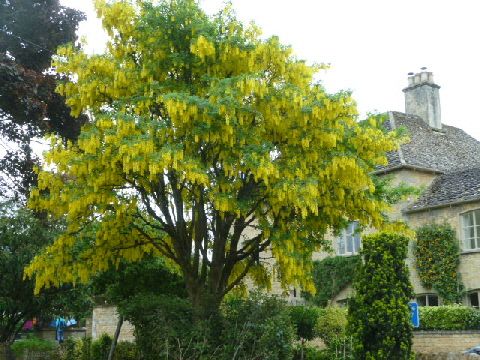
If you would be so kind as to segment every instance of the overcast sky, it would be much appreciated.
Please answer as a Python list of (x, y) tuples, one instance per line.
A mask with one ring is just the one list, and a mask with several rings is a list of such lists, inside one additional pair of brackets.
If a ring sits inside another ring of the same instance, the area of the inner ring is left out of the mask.
[[(283, 43), (292, 45), (297, 56), (311, 62), (331, 63), (331, 70), (321, 75), (321, 79), (328, 91), (334, 92), (340, 89), (352, 89), (361, 113), (392, 110), (404, 111), (404, 96), (402, 90), (407, 84), (407, 72), (417, 72), (424, 66), (434, 73), (435, 82), (441, 86), (440, 92), (443, 123), (459, 127), (480, 141), (480, 115), (476, 110), (476, 104), (480, 102), (477, 87), (480, 82), (480, 52), (479, 48), (480, 24), (480, 2), (472, 0), (355, 0), (231, 0), (239, 18), (246, 22), (253, 21), (263, 29), (264, 36), (278, 35)], [(105, 38), (102, 34), (90, 0), (61, 0), (62, 4), (80, 9), (86, 12), (88, 20), (80, 26), (80, 35), (86, 35), (89, 43), (88, 51), (101, 52)], [(212, 15), (222, 7), (223, 0), (200, 0), (201, 6)]]

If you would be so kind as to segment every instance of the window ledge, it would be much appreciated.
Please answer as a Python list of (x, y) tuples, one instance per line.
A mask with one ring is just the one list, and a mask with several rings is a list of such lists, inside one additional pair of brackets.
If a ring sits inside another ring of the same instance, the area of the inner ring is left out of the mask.
[(469, 250), (465, 250), (461, 251), (460, 255), (468, 255), (473, 254), (480, 253), (480, 249), (473, 249)]

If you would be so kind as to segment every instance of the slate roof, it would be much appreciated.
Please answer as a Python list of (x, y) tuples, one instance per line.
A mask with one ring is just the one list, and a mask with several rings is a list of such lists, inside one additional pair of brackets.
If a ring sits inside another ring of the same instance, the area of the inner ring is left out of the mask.
[(407, 212), (413, 212), (430, 208), (441, 207), (461, 202), (466, 202), (480, 200), (480, 168), (471, 168), (444, 174), (437, 177), (426, 191), (420, 196), (418, 200), (407, 209)]
[(402, 145), (398, 151), (386, 154), (389, 162), (387, 166), (377, 168), (377, 173), (388, 172), (401, 167), (419, 168), (441, 173), (445, 173), (467, 168), (480, 167), (480, 142), (476, 140), (462, 130), (452, 126), (443, 125), (441, 130), (434, 130), (418, 116), (408, 115), (398, 112), (389, 112), (389, 119), (385, 125), (389, 130), (397, 128), (405, 128), (411, 141)]

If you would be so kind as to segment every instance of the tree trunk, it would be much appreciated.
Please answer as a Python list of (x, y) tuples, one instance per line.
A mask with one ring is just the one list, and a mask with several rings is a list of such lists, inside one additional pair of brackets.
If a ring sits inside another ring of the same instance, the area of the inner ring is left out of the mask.
[(124, 320), (122, 315), (119, 314), (119, 318), (117, 324), (116, 330), (114, 335), (108, 357), (108, 360), (112, 360), (116, 347), (120, 333), (121, 328)]

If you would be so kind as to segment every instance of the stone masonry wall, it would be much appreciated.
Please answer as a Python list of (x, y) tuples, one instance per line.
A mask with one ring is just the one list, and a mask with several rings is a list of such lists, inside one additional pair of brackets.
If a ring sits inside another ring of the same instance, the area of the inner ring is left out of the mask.
[[(441, 208), (421, 212), (406, 214), (406, 220), (412, 228), (416, 228), (422, 225), (434, 222), (439, 223), (448, 222), (456, 231), (458, 241), (459, 239), (460, 250), (463, 247), (460, 220), (461, 214), (467, 211), (480, 208), (480, 202), (476, 202)], [(462, 251), (461, 254), (459, 270), (463, 282), (467, 291), (480, 288), (480, 278), (479, 274), (480, 264), (480, 252), (476, 251)], [(410, 256), (411, 279), (416, 293), (420, 293), (425, 291), (421, 285), (413, 265), (413, 260)]]
[[(92, 318), (91, 323), (91, 335), (93, 340), (98, 339), (101, 335), (105, 333), (112, 337), (114, 335), (117, 325), (118, 319), (118, 315), (114, 306), (96, 306), (93, 310)], [(119, 341), (135, 341), (134, 332), (134, 328), (132, 324), (127, 321), (124, 321), (121, 329), (119, 337)]]
[(480, 344), (480, 331), (414, 331), (413, 346), (413, 350), (417, 353), (423, 354), (448, 353), (457, 353), (459, 354), (472, 347)]

